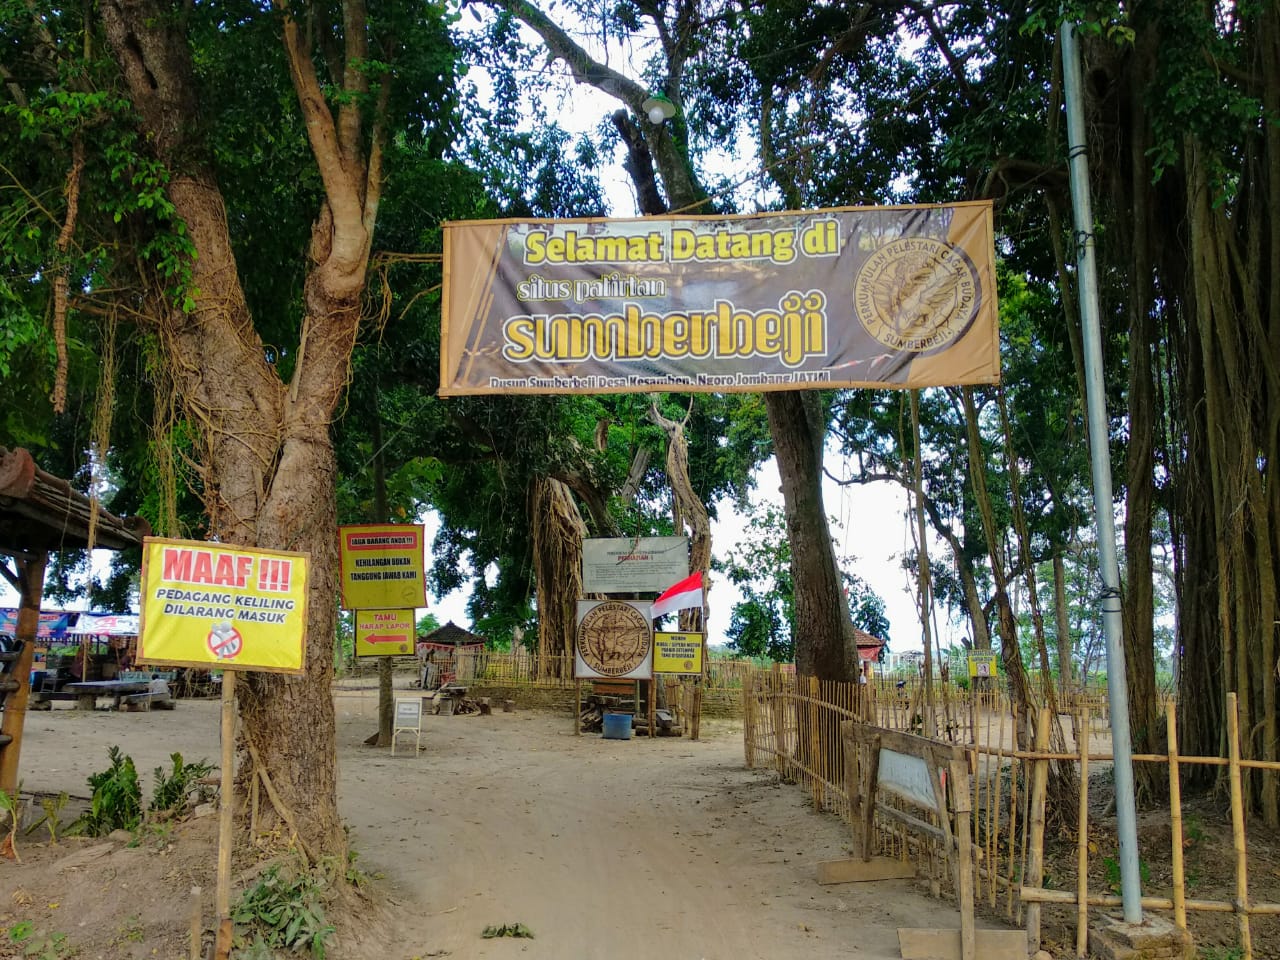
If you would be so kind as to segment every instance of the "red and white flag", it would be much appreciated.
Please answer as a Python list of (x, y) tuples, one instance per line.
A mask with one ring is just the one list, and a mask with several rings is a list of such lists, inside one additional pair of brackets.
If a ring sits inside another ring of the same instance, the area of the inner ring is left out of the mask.
[(654, 620), (669, 612), (690, 608), (703, 608), (703, 586), (702, 573), (698, 572), (676, 583), (661, 594), (652, 604), (649, 619)]

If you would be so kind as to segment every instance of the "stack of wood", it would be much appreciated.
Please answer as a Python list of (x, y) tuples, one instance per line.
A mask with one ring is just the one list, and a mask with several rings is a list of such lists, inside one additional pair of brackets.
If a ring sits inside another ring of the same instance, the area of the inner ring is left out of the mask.
[[(683, 735), (683, 728), (676, 720), (671, 711), (660, 709), (655, 711), (655, 732), (658, 737), (679, 737)], [(649, 732), (648, 717), (638, 716), (635, 720), (635, 731), (637, 736), (647, 736)]]
[(440, 689), (432, 699), (432, 713), (438, 715), (491, 715), (491, 703), (489, 697), (473, 698), (468, 697), (466, 688), (450, 684)]

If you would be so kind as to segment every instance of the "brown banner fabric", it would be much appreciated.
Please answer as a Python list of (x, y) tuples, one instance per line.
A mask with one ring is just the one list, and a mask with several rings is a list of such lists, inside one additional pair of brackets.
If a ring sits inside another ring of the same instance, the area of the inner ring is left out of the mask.
[(606, 393), (656, 391), (753, 391), (804, 388), (950, 385), (998, 382), (999, 364), (991, 205), (985, 202), (948, 205), (859, 208), (731, 217), (644, 218), (624, 220), (450, 222), (445, 230), (441, 395), (504, 393)]

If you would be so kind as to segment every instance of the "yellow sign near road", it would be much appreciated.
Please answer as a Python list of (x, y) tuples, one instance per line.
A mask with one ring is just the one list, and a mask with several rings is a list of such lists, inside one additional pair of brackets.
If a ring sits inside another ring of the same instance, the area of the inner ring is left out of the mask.
[(655, 632), (654, 637), (654, 674), (701, 674), (703, 670), (703, 633)]
[(415, 609), (400, 610), (362, 610), (355, 613), (355, 655), (359, 657), (412, 655), (415, 651)]
[(424, 526), (415, 524), (364, 524), (339, 527), (341, 590), (342, 607), (349, 610), (398, 609), (425, 607), (424, 546)]
[(147, 538), (144, 542), (138, 658), (139, 663), (254, 670), (299, 674), (304, 673), (308, 554), (229, 546), (207, 542)]

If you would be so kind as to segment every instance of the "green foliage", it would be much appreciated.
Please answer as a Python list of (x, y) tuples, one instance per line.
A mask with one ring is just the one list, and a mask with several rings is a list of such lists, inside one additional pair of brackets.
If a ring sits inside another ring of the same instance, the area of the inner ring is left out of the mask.
[(44, 797), (40, 799), (40, 804), (44, 813), (42, 817), (32, 823), (27, 829), (26, 833), (30, 834), (43, 825), (49, 833), (50, 843), (57, 845), (60, 836), (65, 835), (64, 826), (61, 816), (69, 800), (68, 792), (63, 791), (55, 797)]
[(74, 955), (75, 951), (67, 944), (67, 935), (59, 932), (46, 932), (38, 928), (30, 921), (19, 921), (8, 927), (7, 933), (10, 944), (20, 951), (20, 956), (32, 960), (63, 960)]
[(212, 795), (210, 786), (197, 782), (216, 768), (211, 764), (203, 760), (192, 763), (184, 763), (181, 753), (171, 753), (172, 769), (167, 773), (163, 767), (155, 767), (153, 794), (149, 809), (153, 811), (165, 811), (180, 815), (199, 803), (204, 802)]
[(326, 922), (322, 898), (325, 882), (316, 875), (293, 866), (277, 864), (268, 869), (253, 886), (246, 890), (232, 910), (232, 919), (235, 925), (235, 940), (241, 958), (270, 957), (272, 950), (282, 949), (297, 953), (307, 953), (315, 960), (324, 960), (327, 943), (335, 928)]
[[(1103, 858), (1103, 864), (1109, 888), (1115, 893), (1121, 893), (1121, 872), (1118, 857), (1108, 856)], [(1139, 858), (1139, 871), (1141, 882), (1144, 887), (1150, 882), (1150, 869), (1146, 861)]]
[(20, 783), (12, 794), (0, 789), (0, 808), (9, 824), (4, 845), (7, 853), (11, 854), (17, 860), (16, 837), (20, 822), (22, 808), (21, 793), (21, 785)]
[(90, 810), (85, 813), (80, 821), (85, 831), (92, 836), (102, 836), (118, 829), (135, 831), (142, 822), (142, 793), (135, 766), (131, 757), (122, 754), (119, 747), (113, 745), (108, 751), (110, 766), (105, 770), (90, 775), (87, 780), (92, 793)]
[(523, 923), (516, 922), (497, 925), (490, 925), (485, 927), (481, 936), (486, 939), (507, 937), (516, 938), (534, 939), (534, 933)]
[[(795, 656), (793, 635), (795, 590), (791, 575), (791, 552), (783, 514), (778, 508), (766, 505), (757, 509), (749, 516), (746, 530), (725, 559), (716, 561), (714, 567), (736, 585), (745, 598), (733, 608), (727, 633), (730, 648), (742, 656), (763, 657), (780, 662), (790, 662)], [(879, 638), (888, 640), (889, 628), (883, 600), (857, 575), (842, 568), (841, 573), (852, 620), (855, 626)]]

